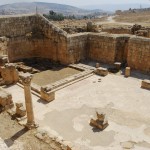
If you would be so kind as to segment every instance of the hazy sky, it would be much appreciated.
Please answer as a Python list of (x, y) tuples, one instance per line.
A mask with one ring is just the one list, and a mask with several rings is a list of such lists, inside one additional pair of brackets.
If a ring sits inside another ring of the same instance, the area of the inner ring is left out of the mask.
[(141, 3), (139, 4), (149, 3), (150, 5), (150, 0), (0, 0), (0, 5), (11, 3), (18, 2), (33, 2), (37, 1), (44, 2), (56, 3), (65, 4), (77, 6), (90, 5), (95, 5), (99, 4), (97, 5), (104, 4), (110, 4), (114, 3), (112, 4), (132, 3)]

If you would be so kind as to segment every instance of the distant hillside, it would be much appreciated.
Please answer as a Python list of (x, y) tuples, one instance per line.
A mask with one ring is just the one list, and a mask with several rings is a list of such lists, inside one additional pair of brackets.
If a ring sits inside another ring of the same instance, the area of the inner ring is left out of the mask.
[(141, 1), (141, 4), (136, 3), (126, 4), (128, 3), (122, 4), (108, 4), (94, 5), (87, 5), (83, 6), (83, 8), (90, 9), (102, 9), (106, 11), (110, 11), (123, 10), (128, 10), (130, 8), (134, 9), (135, 7), (136, 9), (142, 7), (142, 8), (146, 8), (150, 7), (150, 4), (143, 4)]
[(100, 14), (105, 12), (101, 10), (88, 10), (82, 9), (68, 5), (59, 4), (53, 3), (35, 2), (31, 3), (18, 3), (3, 5), (0, 6), (0, 15), (7, 15), (18, 14), (22, 14), (35, 13), (36, 11), (36, 6), (37, 8), (39, 13), (47, 13), (51, 10), (55, 11), (56, 12), (61, 13), (65, 15), (87, 15), (95, 13), (99, 13)]

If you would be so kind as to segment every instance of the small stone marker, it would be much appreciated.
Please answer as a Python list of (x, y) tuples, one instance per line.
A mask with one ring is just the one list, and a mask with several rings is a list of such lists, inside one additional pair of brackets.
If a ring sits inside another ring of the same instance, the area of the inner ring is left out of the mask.
[(98, 63), (96, 63), (96, 68), (99, 68), (100, 66), (100, 64)]
[(125, 70), (125, 77), (129, 77), (131, 75), (131, 71), (130, 67), (126, 67)]
[(121, 69), (121, 63), (119, 62), (115, 62), (114, 64), (116, 69), (119, 70)]

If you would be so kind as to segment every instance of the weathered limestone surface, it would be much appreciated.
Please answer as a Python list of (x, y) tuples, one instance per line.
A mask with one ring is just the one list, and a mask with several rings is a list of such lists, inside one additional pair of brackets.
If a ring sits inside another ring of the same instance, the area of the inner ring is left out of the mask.
[(4, 66), (7, 62), (8, 64), (8, 59), (7, 55), (1, 55), (0, 58), (0, 66)]
[(131, 68), (130, 67), (126, 67), (125, 70), (125, 77), (129, 77), (131, 74)]
[(129, 66), (132, 68), (143, 71), (150, 72), (150, 39), (148, 38), (138, 37), (134, 37), (129, 40), (128, 53), (127, 59), (128, 65)]
[(99, 75), (104, 76), (108, 75), (108, 70), (105, 68), (100, 67), (96, 69), (95, 72), (95, 73)]
[(50, 102), (54, 100), (55, 98), (55, 91), (54, 93), (53, 91), (47, 92), (43, 90), (40, 91), (41, 97), (41, 99), (46, 100), (48, 102)]
[(0, 37), (7, 37), (0, 40), (0, 54), (8, 54), (9, 60), (11, 62), (21, 59), (25, 58), (36, 57), (48, 58), (54, 61), (58, 61), (63, 64), (67, 64), (79, 62), (80, 60), (89, 59), (104, 63), (112, 64), (117, 61), (126, 64), (133, 69), (141, 70), (148, 72), (150, 71), (150, 60), (149, 62), (150, 54), (150, 49), (149, 42), (150, 44), (150, 39), (147, 38), (137, 37), (133, 35), (111, 34), (105, 33), (86, 33), (71, 35), (69, 35), (64, 31), (55, 26), (41, 15), (28, 15), (24, 16), (7, 17), (0, 18)]
[(10, 61), (14, 61), (19, 59), (35, 57), (39, 57), (48, 58), (54, 61), (60, 61), (60, 62), (65, 64), (68, 63), (66, 56), (67, 56), (67, 50), (66, 52), (67, 47), (67, 43), (66, 32), (56, 27), (43, 17), (39, 15), (37, 15), (35, 20), (34, 21), (36, 22), (32, 22), (32, 19), (31, 22), (32, 23), (36, 25), (32, 28), (31, 28), (29, 32), (27, 32), (22, 36), (14, 37), (9, 40), (8, 52)]
[(22, 117), (26, 116), (26, 110), (24, 106), (23, 107), (23, 103), (16, 103), (16, 114), (18, 117)]
[(4, 37), (0, 37), (0, 55), (7, 55), (7, 50), (8, 42), (8, 38)]
[(0, 88), (0, 104), (2, 107), (6, 109), (11, 108), (14, 106), (12, 99), (12, 95), (4, 90), (5, 89)]
[(89, 34), (85, 33), (80, 34), (82, 33), (68, 36), (67, 40), (67, 44), (68, 58), (69, 63), (75, 63), (80, 61), (81, 60), (85, 60), (87, 58), (88, 48), (87, 42), (88, 36), (88, 35)]
[(141, 87), (147, 89), (149, 89), (150, 91), (150, 80), (143, 80), (142, 83)]
[(117, 62), (126, 63), (127, 61), (128, 47), (128, 41), (131, 36), (132, 35), (127, 35), (123, 34), (125, 35), (121, 34), (123, 35), (118, 35), (116, 39), (116, 43), (115, 56), (115, 61)]
[(112, 64), (115, 60), (115, 56), (116, 42), (116, 37), (109, 34), (89, 34), (88, 41), (88, 57), (93, 60), (99, 61), (104, 63), (108, 63)]
[(68, 55), (67, 48), (67, 33), (61, 29), (55, 26), (45, 18), (42, 16), (38, 15), (37, 18), (37, 22), (39, 30), (43, 32), (45, 37), (46, 42), (43, 41), (42, 46), (40, 42), (39, 45), (39, 47), (35, 48), (40, 50), (37, 53), (37, 55), (42, 56), (40, 57), (48, 58), (55, 61), (58, 61), (64, 64), (68, 64), (69, 62), (68, 63), (67, 53)]
[(20, 77), (24, 86), (24, 90), (25, 100), (27, 115), (27, 122), (26, 126), (30, 129), (36, 126), (35, 124), (34, 117), (33, 106), (32, 102), (31, 87), (31, 83), (32, 75), (28, 73), (24, 74), (21, 74)]
[(34, 27), (35, 29), (36, 23), (36, 19), (38, 18), (34, 15), (20, 15), (16, 16), (13, 16), (9, 17), (11, 16), (1, 17), (0, 20), (0, 37), (3, 36), (5, 36), (9, 38), (11, 37), (24, 36), (26, 34), (31, 32)]
[(5, 84), (9, 85), (10, 84), (16, 83), (19, 79), (18, 71), (16, 70), (15, 65), (10, 63), (11, 64), (7, 64), (3, 67), (1, 67), (1, 75), (3, 79), (5, 82)]

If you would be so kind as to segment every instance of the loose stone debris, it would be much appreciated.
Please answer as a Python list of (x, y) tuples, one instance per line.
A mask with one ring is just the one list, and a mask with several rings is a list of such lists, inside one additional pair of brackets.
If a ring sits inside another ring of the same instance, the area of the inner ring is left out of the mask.
[(100, 129), (98, 130), (102, 131), (106, 128), (107, 128), (109, 124), (108, 123), (108, 122), (105, 117), (105, 114), (100, 114), (97, 112), (96, 111), (97, 119), (91, 119), (90, 121), (90, 125), (95, 128)]

